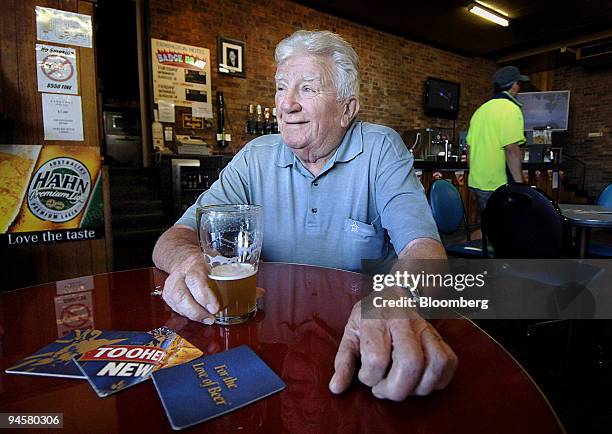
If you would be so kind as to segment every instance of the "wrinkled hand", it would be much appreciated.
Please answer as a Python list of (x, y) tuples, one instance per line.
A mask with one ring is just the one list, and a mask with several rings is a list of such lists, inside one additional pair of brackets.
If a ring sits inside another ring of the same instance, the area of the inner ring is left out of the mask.
[(354, 306), (345, 329), (335, 360), (335, 372), (330, 382), (329, 389), (334, 393), (340, 393), (347, 389), (355, 373), (357, 360), (361, 357), (361, 367), (358, 374), (359, 380), (372, 388), (372, 393), (378, 398), (400, 401), (411, 395), (427, 395), (433, 391), (445, 388), (450, 382), (457, 367), (458, 359), (452, 349), (446, 344), (432, 325), (413, 312), (407, 313), (402, 317), (397, 317), (397, 310), (392, 318), (385, 316), (384, 312), (376, 319), (362, 319), (361, 314), (361, 301)]
[(212, 288), (209, 282), (208, 275), (207, 266), (204, 260), (196, 260), (188, 267), (186, 272), (180, 271), (172, 272), (167, 278), (164, 285), (162, 296), (165, 302), (176, 312), (192, 320), (204, 323), (209, 325), (214, 323), (214, 314), (218, 312), (220, 308), (220, 303), (219, 298)]
[[(162, 293), (162, 297), (164, 300), (173, 311), (194, 321), (201, 322), (207, 325), (213, 325), (215, 318), (215, 314), (223, 308), (221, 305), (221, 298), (215, 291), (208, 278), (208, 267), (203, 260), (195, 260), (188, 268), (186, 272), (180, 271), (176, 271), (169, 274), (165, 281)], [(259, 300), (265, 293), (265, 288), (256, 287), (256, 296)]]

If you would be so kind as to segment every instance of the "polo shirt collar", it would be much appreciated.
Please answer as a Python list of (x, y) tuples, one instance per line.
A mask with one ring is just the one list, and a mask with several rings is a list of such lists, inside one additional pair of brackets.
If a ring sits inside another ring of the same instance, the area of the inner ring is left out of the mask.
[(293, 152), (284, 142), (279, 133), (280, 142), (280, 146), (278, 146), (277, 151), (275, 158), (275, 164), (279, 167), (288, 167), (294, 164), (295, 158), (297, 158)]
[(345, 134), (336, 154), (335, 162), (347, 162), (351, 160), (361, 153), (363, 152), (363, 143), (361, 131), (362, 129), (362, 123), (359, 121), (354, 121)]

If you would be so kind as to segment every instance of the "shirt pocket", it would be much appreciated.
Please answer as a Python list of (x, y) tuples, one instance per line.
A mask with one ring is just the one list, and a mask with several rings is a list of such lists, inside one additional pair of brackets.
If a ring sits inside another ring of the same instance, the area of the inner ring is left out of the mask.
[(376, 236), (377, 232), (376, 227), (370, 224), (365, 223), (360, 221), (347, 218), (344, 223), (344, 232), (350, 234), (354, 236), (369, 237)]
[(382, 258), (384, 255), (383, 249), (384, 245), (384, 230), (373, 225), (356, 220), (348, 218), (344, 221), (343, 238), (343, 251), (345, 260), (350, 260), (352, 269), (361, 269), (361, 260), (367, 259), (374, 260)]

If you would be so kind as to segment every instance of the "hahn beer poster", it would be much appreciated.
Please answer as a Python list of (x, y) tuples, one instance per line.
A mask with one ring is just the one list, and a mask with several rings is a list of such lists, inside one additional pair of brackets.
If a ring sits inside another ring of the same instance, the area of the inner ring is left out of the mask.
[(158, 105), (160, 101), (178, 106), (189, 107), (208, 118), (212, 118), (210, 51), (204, 48), (155, 39), (151, 39), (151, 46), (153, 81), (154, 100)]
[(98, 239), (104, 236), (104, 225), (102, 191), (101, 166), (99, 147), (81, 146), (0, 145), (0, 241), (2, 245), (31, 245), (58, 242)]

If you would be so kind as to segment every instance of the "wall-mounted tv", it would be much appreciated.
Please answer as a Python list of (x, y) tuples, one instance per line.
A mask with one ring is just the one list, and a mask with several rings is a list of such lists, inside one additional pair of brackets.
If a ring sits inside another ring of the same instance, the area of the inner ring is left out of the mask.
[(568, 129), (569, 102), (570, 98), (570, 91), (546, 91), (544, 92), (531, 92), (519, 93), (516, 98), (522, 105), (522, 109), (524, 120), (524, 127), (526, 131), (544, 128), (548, 126), (554, 131), (563, 131)]
[(432, 77), (428, 77), (426, 83), (425, 110), (426, 115), (446, 119), (456, 119), (458, 115), (459, 106), (460, 84)]

